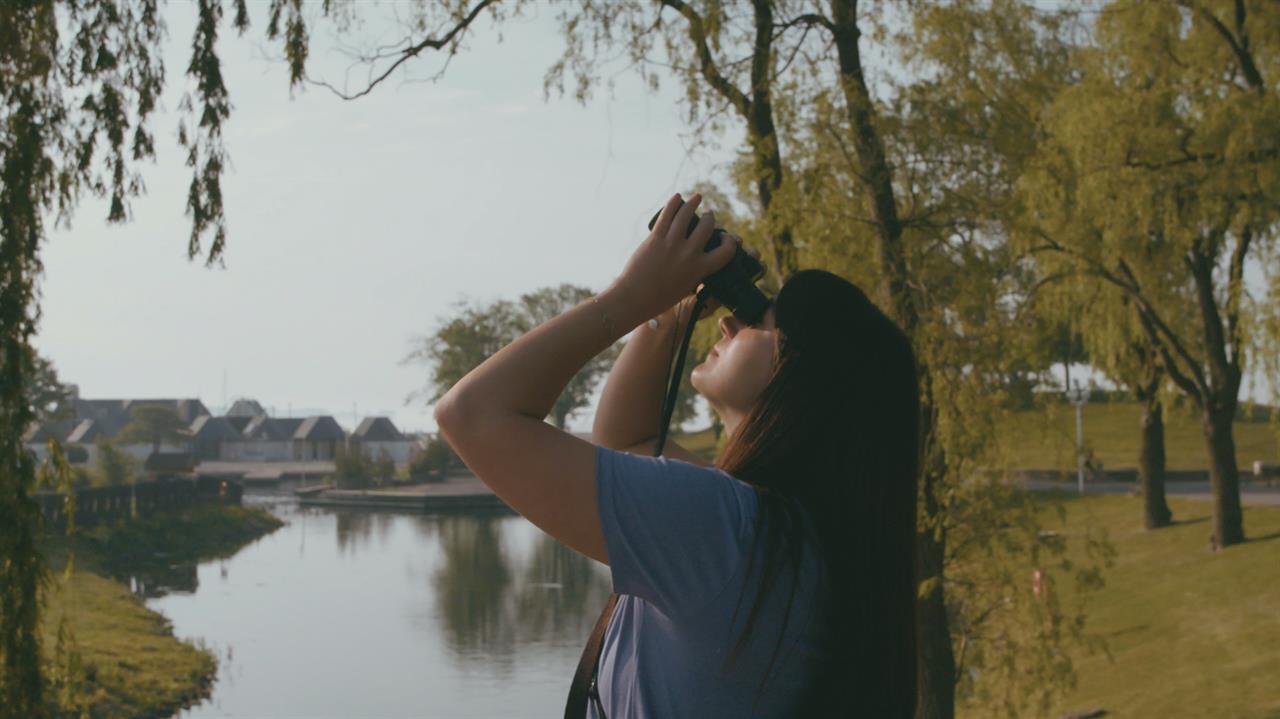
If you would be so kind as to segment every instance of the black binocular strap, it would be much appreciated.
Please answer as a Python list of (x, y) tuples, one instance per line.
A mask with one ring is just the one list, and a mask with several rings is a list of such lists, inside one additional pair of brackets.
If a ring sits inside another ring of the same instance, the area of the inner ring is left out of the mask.
[(603, 637), (620, 595), (612, 593), (602, 613), (598, 619), (585, 646), (572, 682), (565, 711), (565, 719), (584, 719), (586, 715), (588, 692), (594, 685), (603, 643)]
[[(570, 688), (564, 719), (585, 719), (588, 698), (596, 699), (601, 719), (607, 719), (599, 702), (596, 680), (599, 658), (602, 651), (603, 637), (620, 595), (613, 593), (596, 623), (581, 656)], [(683, 339), (679, 349), (674, 372), (670, 372), (670, 361), (668, 368), (669, 387), (661, 412), (661, 423), (654, 456), (661, 456), (665, 443), (688, 347), (696, 321), (708, 299), (708, 291), (705, 287), (703, 291), (697, 295), (688, 324), (684, 329)], [(678, 335), (681, 323), (677, 322), (676, 330)]]

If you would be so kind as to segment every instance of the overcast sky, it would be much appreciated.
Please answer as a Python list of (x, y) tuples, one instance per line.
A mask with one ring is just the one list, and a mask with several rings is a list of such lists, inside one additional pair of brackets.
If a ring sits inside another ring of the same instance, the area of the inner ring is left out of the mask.
[[(653, 95), (619, 63), (615, 99), (602, 89), (586, 109), (570, 97), (542, 101), (542, 76), (563, 47), (551, 9), (505, 25), (502, 44), (486, 19), (437, 83), (422, 82), (442, 66), (442, 58), (421, 60), (359, 101), (345, 102), (318, 87), (289, 96), (286, 67), (274, 57), (279, 48), (263, 43), (264, 5), (250, 3), (253, 26), (244, 39), (225, 31), (218, 45), (234, 110), (225, 138), (234, 165), (223, 181), (229, 236), (223, 270), (186, 259), (189, 222), (183, 209), (190, 176), (174, 139), (195, 13), (189, 4), (169, 3), (164, 110), (155, 115), (158, 162), (144, 167), (148, 194), (132, 201), (133, 221), (108, 227), (104, 202), (85, 201), (70, 230), (53, 230), (43, 251), (42, 318), (35, 345), (86, 398), (198, 397), (215, 412), (238, 396), (254, 397), (277, 415), (331, 413), (350, 431), (356, 416), (387, 414), (404, 430), (434, 430), (430, 409), (420, 400), (406, 407), (405, 396), (425, 385), (427, 367), (399, 362), (459, 298), (489, 302), (565, 281), (603, 290), (643, 238), (647, 220), (669, 195), (702, 180), (720, 180), (740, 135), (722, 143), (723, 148), (690, 152), (676, 83)], [(336, 50), (328, 24), (313, 29), (313, 68), (333, 80), (348, 63)], [(393, 40), (392, 24), (369, 27), (370, 37)], [(589, 429), (590, 410), (571, 419), (572, 429)]]

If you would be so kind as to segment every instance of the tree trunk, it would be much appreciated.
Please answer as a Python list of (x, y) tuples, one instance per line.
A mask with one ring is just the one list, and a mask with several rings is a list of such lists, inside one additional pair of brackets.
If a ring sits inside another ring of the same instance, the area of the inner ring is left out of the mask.
[[(886, 309), (914, 343), (921, 324), (919, 310), (910, 290), (909, 272), (902, 240), (902, 224), (897, 210), (891, 170), (874, 121), (874, 111), (861, 64), (856, 0), (831, 0), (831, 32), (837, 50), (842, 90), (863, 181), (864, 200), (875, 220), (879, 266)], [(935, 535), (922, 526), (917, 540), (917, 582), (930, 582), (931, 589), (917, 604), (917, 650), (918, 656), (917, 719), (952, 719), (954, 713), (955, 661), (946, 609), (944, 572), (945, 532)], [(921, 494), (927, 523), (940, 523), (943, 509), (936, 500), (937, 485), (946, 474), (945, 458), (940, 450), (928, 452), (921, 473)], [(932, 446), (936, 433), (936, 410), (932, 405), (928, 364), (920, 361), (919, 371), (923, 387), (921, 425), (922, 448)]]
[(1235, 402), (1227, 401), (1215, 406), (1207, 402), (1202, 413), (1203, 426), (1210, 458), (1210, 479), (1213, 502), (1213, 528), (1212, 543), (1215, 550), (1245, 541), (1239, 487), (1239, 476), (1232, 430), (1232, 422), (1234, 418)]
[[(773, 4), (771, 0), (754, 0), (753, 4), (756, 35), (751, 75), (752, 83), (745, 114), (748, 140), (756, 160), (755, 174), (758, 198), (767, 218), (774, 195), (783, 183), (784, 173), (780, 148), (775, 126), (771, 92), (773, 80), (773, 59), (772, 42), (774, 37)], [(789, 227), (785, 226), (771, 233), (773, 269), (780, 285), (792, 273), (798, 269), (793, 237)]]
[(1167, 504), (1165, 490), (1165, 443), (1161, 401), (1153, 393), (1143, 398), (1141, 444), (1138, 465), (1139, 482), (1144, 499), (1144, 527), (1149, 530), (1171, 525), (1172, 516)]
[[(925, 529), (917, 533), (916, 554), (917, 581), (934, 580), (931, 590), (917, 600), (917, 694), (916, 719), (949, 719), (954, 716), (954, 688), (956, 667), (946, 610), (943, 577), (946, 538), (945, 529), (937, 536)], [(926, 507), (933, 503), (931, 499), (936, 480), (932, 471), (924, 471), (922, 475)], [(936, 507), (927, 514), (935, 517)]]

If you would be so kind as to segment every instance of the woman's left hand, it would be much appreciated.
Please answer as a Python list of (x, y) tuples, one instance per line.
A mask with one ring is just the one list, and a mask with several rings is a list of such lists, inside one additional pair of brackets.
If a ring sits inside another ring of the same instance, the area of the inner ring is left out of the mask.
[(709, 210), (702, 214), (694, 232), (686, 237), (684, 233), (702, 199), (701, 194), (695, 194), (681, 206), (678, 193), (668, 201), (650, 233), (629, 259), (622, 272), (613, 282), (610, 288), (626, 294), (630, 300), (643, 308), (643, 316), (655, 316), (664, 312), (695, 291), (704, 279), (727, 265), (733, 258), (738, 242), (726, 240), (708, 253), (703, 250), (715, 227), (714, 213)]

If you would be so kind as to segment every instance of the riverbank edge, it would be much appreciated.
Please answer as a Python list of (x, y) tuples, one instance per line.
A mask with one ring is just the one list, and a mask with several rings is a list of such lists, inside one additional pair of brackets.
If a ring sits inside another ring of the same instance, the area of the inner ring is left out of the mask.
[[(170, 620), (133, 594), (120, 578), (161, 551), (165, 562), (202, 561), (230, 555), (286, 524), (267, 510), (249, 507), (207, 504), (131, 522), (79, 529), (73, 539), (54, 533), (46, 534), (41, 547), (52, 572), (42, 630), (42, 655), (47, 663), (55, 660), (58, 626), (64, 616), (72, 630), (81, 661), (75, 706), (86, 708), (90, 717), (130, 716), (148, 719), (167, 717), (211, 696), (219, 659), (198, 640), (192, 642), (175, 637)], [(74, 550), (73, 571), (69, 579), (62, 573), (70, 550)]]

